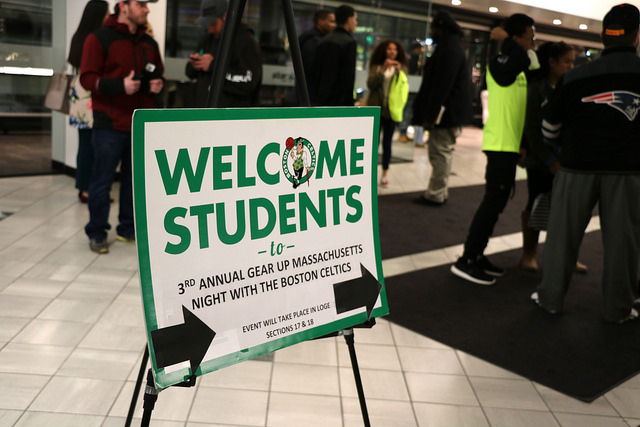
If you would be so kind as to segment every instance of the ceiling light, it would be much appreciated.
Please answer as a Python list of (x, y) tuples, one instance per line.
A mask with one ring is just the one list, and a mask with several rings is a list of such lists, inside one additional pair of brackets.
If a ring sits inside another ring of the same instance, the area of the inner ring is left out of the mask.
[(462, 4), (461, 0), (452, 0), (451, 3), (452, 5), (456, 6), (460, 6)]
[(561, 25), (562, 23), (563, 22), (559, 19), (554, 19), (553, 22), (554, 25)]
[(579, 29), (584, 30), (585, 30), (589, 27), (585, 24), (580, 24), (579, 27)]
[(490, 13), (496, 13), (498, 12), (498, 8), (496, 7), (490, 7), (489, 10)]

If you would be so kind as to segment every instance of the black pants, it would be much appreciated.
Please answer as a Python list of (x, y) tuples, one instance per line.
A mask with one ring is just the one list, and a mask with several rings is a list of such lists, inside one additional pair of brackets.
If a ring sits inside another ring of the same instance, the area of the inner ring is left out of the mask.
[(486, 183), (484, 197), (473, 218), (465, 244), (463, 258), (474, 258), (483, 254), (498, 218), (504, 209), (513, 189), (518, 158), (518, 153), (486, 151), (487, 161), (485, 176)]
[(530, 212), (536, 197), (540, 194), (551, 191), (553, 182), (554, 175), (549, 171), (544, 171), (539, 169), (527, 168), (527, 177), (528, 199), (525, 211)]

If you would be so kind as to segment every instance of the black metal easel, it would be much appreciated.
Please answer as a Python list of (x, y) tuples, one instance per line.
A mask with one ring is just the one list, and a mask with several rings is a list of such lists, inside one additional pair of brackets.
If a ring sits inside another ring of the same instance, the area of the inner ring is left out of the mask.
[[(343, 335), (348, 348), (361, 410), (365, 427), (370, 427), (370, 422), (356, 354), (353, 328), (349, 328), (317, 338), (321, 339)], [(150, 367), (147, 372), (145, 392), (143, 398), (143, 415), (141, 423), (141, 427), (148, 427), (150, 423), (151, 415), (156, 403), (159, 392), (155, 386), (152, 370)], [(130, 427), (135, 411), (135, 407), (142, 383), (149, 358), (149, 353), (148, 346), (145, 346), (141, 363), (125, 424), (125, 427)], [(192, 375), (188, 380), (174, 386), (185, 387), (190, 387), (195, 386), (195, 375)], [(355, 328), (371, 328), (375, 323), (375, 319), (373, 318), (366, 322), (355, 326)]]
[[(229, 59), (229, 54), (232, 40), (235, 35), (237, 27), (241, 20), (245, 8), (246, 0), (230, 0), (224, 25), (217, 57), (214, 63), (214, 67), (207, 104), (211, 108), (215, 108), (219, 107), (219, 101), (222, 90), (224, 75), (224, 71), (227, 67)], [(290, 45), (296, 81), (296, 89), (300, 106), (305, 107), (310, 107), (310, 102), (302, 61), (300, 47), (297, 41), (297, 34), (295, 26), (293, 10), (291, 0), (282, 0), (282, 4), (284, 15), (287, 34), (290, 41)]]
[[(229, 4), (221, 38), (219, 49), (214, 63), (214, 67), (207, 104), (211, 108), (218, 108), (223, 85), (224, 73), (228, 65), (231, 43), (242, 17), (247, 0), (229, 0)], [(289, 38), (296, 83), (295, 87), (300, 106), (305, 107), (310, 107), (310, 100), (303, 67), (301, 53), (295, 26), (293, 10), (291, 0), (282, 0), (286, 29)], [(365, 427), (370, 427), (370, 423), (355, 348), (353, 328), (349, 328), (317, 338), (319, 339), (338, 336), (344, 336), (349, 352), (361, 410)], [(153, 409), (159, 392), (155, 386), (152, 370), (148, 369), (143, 404), (144, 409), (141, 427), (148, 427)], [(130, 427), (135, 410), (135, 406), (139, 393), (149, 357), (149, 349), (146, 345), (144, 351), (125, 426)], [(188, 380), (175, 386), (190, 387), (195, 385), (195, 371)], [(353, 327), (357, 328), (371, 328), (375, 323), (375, 318), (371, 318), (366, 322)]]
[[(353, 328), (340, 330), (330, 334), (315, 339), (321, 339), (338, 336), (343, 336), (348, 347), (362, 415), (363, 417), (363, 426), (370, 427), (370, 422), (356, 354)], [(159, 392), (155, 386), (152, 370), (150, 367), (147, 371), (145, 391), (143, 398), (143, 414), (141, 423), (141, 427), (148, 427), (150, 424), (151, 414), (155, 406)], [(125, 427), (130, 427), (135, 411), (135, 406), (137, 401), (149, 358), (149, 351), (148, 346), (145, 346), (128, 413), (125, 423)], [(192, 375), (187, 381), (174, 385), (181, 387), (190, 387), (195, 386), (195, 375)], [(375, 323), (375, 319), (372, 318), (366, 322), (355, 326), (354, 328), (371, 328)]]

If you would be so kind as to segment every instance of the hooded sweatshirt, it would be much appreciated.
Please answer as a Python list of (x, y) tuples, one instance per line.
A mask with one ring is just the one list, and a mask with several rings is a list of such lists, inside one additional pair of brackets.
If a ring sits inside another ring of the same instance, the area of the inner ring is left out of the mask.
[[(127, 25), (123, 23), (118, 23), (115, 15), (111, 15), (103, 27), (88, 36), (84, 44), (80, 72), (80, 82), (83, 87), (91, 92), (94, 121), (94, 129), (111, 129), (120, 131), (131, 132), (132, 114), (135, 109), (155, 107), (153, 96), (149, 91), (149, 80), (162, 77), (164, 68), (156, 40), (145, 33), (145, 26), (138, 26), (135, 34), (131, 34)], [(132, 69), (141, 81), (140, 91), (131, 95), (127, 95), (124, 86), (124, 78), (128, 76)]]

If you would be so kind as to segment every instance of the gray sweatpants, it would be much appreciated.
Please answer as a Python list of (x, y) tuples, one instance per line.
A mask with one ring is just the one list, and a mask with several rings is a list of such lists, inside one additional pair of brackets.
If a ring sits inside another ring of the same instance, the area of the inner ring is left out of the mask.
[(574, 270), (585, 229), (590, 220), (594, 207), (598, 202), (603, 245), (603, 271), (602, 282), (603, 304), (603, 316), (605, 320), (614, 322), (629, 316), (634, 299), (638, 297), (638, 270), (640, 258), (640, 174), (606, 174), (578, 173), (559, 170), (554, 180), (552, 193), (551, 210), (543, 258), (543, 278), (537, 289), (541, 305), (548, 309), (562, 311), (564, 299)]

